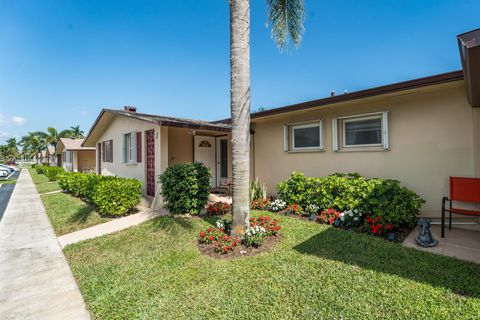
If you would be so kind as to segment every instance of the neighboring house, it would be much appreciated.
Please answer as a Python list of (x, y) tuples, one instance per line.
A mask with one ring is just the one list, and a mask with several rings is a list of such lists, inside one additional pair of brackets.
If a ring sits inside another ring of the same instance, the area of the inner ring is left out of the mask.
[[(287, 178), (294, 171), (304, 172), (307, 176), (323, 176), (338, 172), (357, 172), (365, 176), (397, 179), (424, 198), (426, 202), (422, 209), (422, 216), (440, 217), (441, 198), (449, 194), (449, 176), (480, 177), (480, 107), (480, 67), (480, 29), (458, 36), (463, 70), (393, 84), (258, 112), (251, 115), (251, 175), (267, 185), (270, 194), (274, 194), (277, 183)], [(231, 156), (229, 119), (215, 122), (188, 120), (141, 114), (128, 107), (126, 111), (102, 110), (85, 141), (85, 146), (97, 146), (98, 173), (134, 177), (146, 183), (148, 195), (154, 195), (153, 189), (158, 190), (158, 175), (169, 165), (195, 160), (206, 163), (212, 170), (214, 187), (231, 180)], [(145, 157), (153, 159), (149, 165), (145, 165)]]
[(89, 172), (95, 170), (95, 148), (91, 148), (82, 146), (84, 139), (65, 138), (61, 138), (56, 148), (57, 162), (57, 166), (63, 167), (66, 171), (83, 172)]
[(83, 145), (89, 147), (96, 147), (97, 173), (105, 175), (115, 175), (134, 178), (144, 182), (142, 190), (148, 201), (153, 202), (159, 191), (158, 175), (168, 167), (177, 164), (195, 161), (204, 163), (212, 172), (211, 185), (215, 187), (228, 188), (232, 177), (231, 164), (230, 125), (209, 123), (204, 121), (168, 117), (138, 113), (134, 107), (125, 107), (124, 110), (116, 110), (106, 109), (102, 110), (88, 134)]
[(48, 145), (45, 156), (45, 161), (51, 166), (56, 166), (57, 158), (56, 154), (55, 147), (51, 145)]
[(44, 150), (40, 152), (37, 155), (37, 163), (39, 164), (43, 164), (48, 163), (46, 155), (46, 151)]

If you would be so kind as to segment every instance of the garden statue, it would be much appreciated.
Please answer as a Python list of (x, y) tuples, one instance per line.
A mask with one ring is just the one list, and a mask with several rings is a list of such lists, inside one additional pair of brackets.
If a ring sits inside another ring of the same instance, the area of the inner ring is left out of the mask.
[(430, 220), (426, 218), (421, 218), (418, 224), (419, 224), (419, 234), (416, 238), (415, 240), (417, 244), (418, 245), (424, 247), (433, 247), (437, 245), (438, 241), (434, 239), (430, 230)]

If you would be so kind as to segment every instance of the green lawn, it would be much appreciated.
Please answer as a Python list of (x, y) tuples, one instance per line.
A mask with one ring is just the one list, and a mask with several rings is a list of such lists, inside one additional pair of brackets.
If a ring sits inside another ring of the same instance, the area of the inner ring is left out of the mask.
[(211, 318), (274, 319), (311, 318), (322, 319), (400, 319), (442, 319), (477, 318), (480, 313), (480, 266), (411, 249), (363, 234), (355, 233), (297, 219), (277, 216), (283, 226), (284, 239), (269, 252), (260, 255), (232, 260), (217, 260), (200, 254), (196, 246), (198, 232), (216, 220), (158, 218), (114, 234), (68, 246), (65, 253), (93, 318), (98, 319), (207, 319)]
[(38, 192), (41, 194), (49, 192), (57, 191), (61, 189), (58, 184), (58, 182), (50, 182), (46, 176), (42, 174), (37, 174), (35, 170), (31, 168), (28, 168), (29, 172), (36, 187)]
[(16, 180), (14, 179), (10, 180), (0, 180), (0, 184), (15, 184), (16, 182)]
[(94, 210), (92, 206), (84, 202), (84, 201), (69, 194), (63, 193), (54, 193), (41, 195), (42, 200), (55, 232), (57, 236), (69, 233), (95, 225), (109, 221), (111, 218), (102, 217)]

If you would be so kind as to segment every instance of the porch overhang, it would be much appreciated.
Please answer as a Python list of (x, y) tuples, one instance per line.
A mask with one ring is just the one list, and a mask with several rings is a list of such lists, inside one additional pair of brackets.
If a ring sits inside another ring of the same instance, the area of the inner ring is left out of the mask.
[(480, 107), (480, 28), (475, 30), (458, 35), (457, 38), (464, 78), (468, 101), (472, 107)]

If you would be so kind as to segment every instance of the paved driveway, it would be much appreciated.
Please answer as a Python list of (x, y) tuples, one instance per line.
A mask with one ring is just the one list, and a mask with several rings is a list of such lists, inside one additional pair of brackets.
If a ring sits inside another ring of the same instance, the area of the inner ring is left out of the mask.
[(83, 299), (49, 221), (39, 195), (27, 170), (22, 170), (0, 224), (0, 319), (89, 319)]

